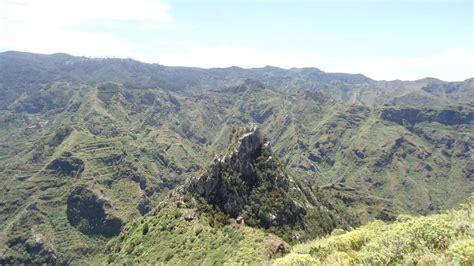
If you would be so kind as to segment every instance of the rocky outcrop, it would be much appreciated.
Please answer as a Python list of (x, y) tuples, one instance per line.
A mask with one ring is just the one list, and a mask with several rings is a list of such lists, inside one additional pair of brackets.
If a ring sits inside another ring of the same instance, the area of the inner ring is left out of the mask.
[(97, 196), (94, 192), (84, 187), (80, 186), (75, 188), (70, 194), (67, 201), (67, 217), (70, 224), (85, 234), (94, 235), (102, 235), (107, 237), (111, 237), (119, 234), (123, 223), (121, 219), (110, 214), (109, 210), (113, 208), (110, 202)]
[(209, 202), (220, 206), (223, 211), (232, 216), (236, 216), (243, 208), (247, 201), (251, 191), (255, 185), (257, 178), (255, 171), (254, 161), (262, 154), (263, 149), (271, 151), (269, 143), (265, 143), (262, 135), (259, 129), (256, 125), (252, 125), (235, 132), (232, 137), (233, 141), (230, 146), (227, 152), (220, 156), (215, 156), (205, 173), (194, 177), (186, 184), (186, 190), (196, 195), (206, 198)]
[(381, 118), (401, 125), (405, 125), (407, 124), (412, 126), (418, 123), (425, 122), (437, 122), (446, 125), (456, 125), (474, 123), (474, 111), (460, 109), (444, 109), (440, 110), (430, 109), (402, 108), (386, 108), (381, 111)]
[[(45, 237), (41, 234), (35, 234), (28, 238), (18, 237), (7, 243), (9, 251), (4, 254), (0, 251), (0, 265), (53, 265), (60, 264), (58, 260), (55, 252), (52, 248), (50, 244), (46, 242)], [(15, 252), (23, 251), (25, 252), (23, 257), (20, 258), (13, 256)]]
[(182, 187), (177, 190), (187, 193), (191, 193), (194, 197), (203, 199), (229, 216), (250, 226), (262, 228), (278, 235), (287, 241), (293, 241), (312, 237), (330, 232), (334, 227), (347, 225), (345, 218), (339, 216), (334, 206), (326, 206), (318, 201), (317, 197), (310, 189), (305, 187), (288, 175), (281, 162), (273, 155), (270, 144), (266, 142), (260, 131), (256, 125), (251, 125), (235, 131), (231, 138), (231, 143), (227, 151), (220, 156), (216, 156), (207, 169), (201, 174), (192, 178)]
[(141, 215), (144, 215), (148, 213), (151, 209), (150, 205), (151, 203), (149, 199), (144, 195), (141, 196), (143, 197), (141, 197), (138, 205), (137, 208)]
[[(349, 220), (336, 205), (332, 205), (319, 196), (318, 191), (302, 184), (288, 175), (281, 161), (272, 154), (270, 146), (254, 124), (233, 133), (229, 147), (222, 155), (216, 156), (205, 170), (171, 192), (168, 197), (138, 221), (128, 224), (120, 235), (112, 241), (108, 262), (112, 264), (123, 264), (123, 259), (132, 258), (135, 262), (150, 263), (225, 264), (225, 259), (235, 255), (234, 251), (245, 250), (245, 255), (233, 260), (229, 264), (266, 264), (259, 262), (257, 256), (248, 251), (253, 251), (264, 256), (267, 261), (287, 253), (290, 249), (289, 242), (295, 243), (328, 234), (337, 227), (349, 230)], [(220, 261), (212, 262), (215, 253)], [(189, 235), (198, 240), (189, 242)], [(250, 257), (249, 262), (242, 260), (244, 256)]]

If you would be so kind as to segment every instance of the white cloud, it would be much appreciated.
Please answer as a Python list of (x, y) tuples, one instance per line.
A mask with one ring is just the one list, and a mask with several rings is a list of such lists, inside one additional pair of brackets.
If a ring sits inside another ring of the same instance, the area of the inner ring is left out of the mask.
[(46, 25), (57, 27), (63, 27), (91, 21), (99, 22), (122, 21), (135, 21), (145, 23), (153, 23), (171, 20), (169, 12), (170, 5), (158, 1), (146, 0), (83, 0), (79, 1), (57, 0), (2, 0), (0, 3), (0, 19), (20, 23), (27, 26)]
[(137, 49), (137, 45), (109, 34), (85, 32), (70, 32), (53, 29), (41, 32), (35, 31), (26, 31), (15, 33), (0, 35), (0, 42), (3, 47), (8, 47), (12, 50), (45, 53), (49, 54), (51, 53), (64, 52), (79, 56), (106, 57), (110, 56), (119, 57), (127, 57)]
[[(128, 38), (127, 34), (122, 34), (122, 30), (153, 30), (165, 28), (173, 28), (175, 24), (170, 13), (170, 5), (161, 1), (145, 0), (84, 0), (80, 1), (60, 0), (0, 0), (0, 51), (14, 50), (43, 53), (65, 52), (70, 54), (97, 57), (131, 57), (139, 60), (167, 65), (173, 65), (207, 67), (225, 67), (229, 66), (256, 67), (271, 65), (285, 68), (298, 67), (317, 67), (328, 72), (361, 73), (375, 79), (418, 79), (429, 76), (449, 80), (462, 80), (474, 76), (474, 54), (472, 50), (454, 49), (427, 56), (406, 57), (394, 56), (386, 56), (382, 57), (353, 55), (333, 57), (324, 56), (324, 51), (277, 51), (270, 49), (259, 49), (221, 45), (206, 47), (192, 47), (192, 42), (176, 43), (172, 40), (162, 39), (155, 35), (145, 36), (149, 41), (136, 42)], [(161, 47), (175, 50), (188, 47), (182, 52), (159, 52)], [(90, 26), (93, 30), (85, 30)]]
[[(160, 1), (144, 0), (85, 0), (79, 1), (57, 0), (0, 0), (0, 50), (16, 50), (43, 53), (65, 52), (77, 55), (127, 57), (134, 54), (141, 45), (130, 41), (114, 33), (123, 29), (154, 29), (172, 25), (172, 19), (169, 5)], [(93, 30), (85, 30), (88, 25)]]

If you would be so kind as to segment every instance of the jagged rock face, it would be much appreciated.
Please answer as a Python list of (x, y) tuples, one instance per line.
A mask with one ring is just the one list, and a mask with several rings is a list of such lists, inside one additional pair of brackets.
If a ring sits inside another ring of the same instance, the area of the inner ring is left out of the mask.
[(263, 143), (263, 137), (259, 129), (254, 125), (250, 127), (250, 132), (244, 134), (240, 137), (238, 142), (236, 146), (230, 155), (224, 156), (224, 163), (227, 163), (227, 158), (229, 164), (233, 171), (240, 174), (245, 178), (249, 178), (255, 175), (253, 167), (253, 163), (257, 157), (261, 155)]
[[(332, 209), (332, 206), (323, 206), (312, 193), (288, 175), (280, 161), (272, 155), (270, 144), (266, 143), (260, 131), (254, 124), (242, 130), (238, 131), (231, 137), (232, 141), (227, 152), (214, 158), (206, 172), (189, 180), (183, 187), (184, 190), (196, 196), (203, 198), (209, 203), (218, 208), (230, 217), (236, 218), (241, 216), (249, 226), (262, 228), (278, 235), (287, 241), (299, 240), (300, 234), (310, 237), (330, 232), (336, 225), (342, 225), (346, 222), (335, 213), (330, 213), (327, 208)], [(283, 232), (281, 228), (289, 229)]]
[(215, 157), (211, 163), (207, 171), (203, 174), (192, 178), (186, 185), (186, 189), (192, 193), (206, 198), (209, 202), (220, 206), (222, 210), (233, 217), (237, 216), (243, 208), (256, 181), (256, 175), (254, 167), (254, 162), (262, 153), (262, 149), (266, 149), (270, 151), (270, 146), (264, 143), (263, 137), (256, 125), (252, 125), (244, 129), (242, 133), (236, 135), (236, 141), (231, 144), (230, 148), (224, 155)]

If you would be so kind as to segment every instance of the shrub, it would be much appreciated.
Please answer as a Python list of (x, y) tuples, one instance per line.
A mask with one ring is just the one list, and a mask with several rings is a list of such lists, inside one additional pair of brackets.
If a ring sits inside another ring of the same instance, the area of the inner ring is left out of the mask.
[[(380, 221), (376, 221), (347, 233), (337, 232), (327, 237), (297, 246), (293, 248), (296, 252), (307, 253), (297, 255), (310, 255), (323, 265), (400, 265), (471, 265), (474, 260), (473, 220), (469, 215), (467, 208), (473, 209), (473, 205), (469, 202), (468, 207), (462, 206), (460, 210), (454, 210), (446, 214), (433, 215), (425, 217), (399, 216), (395, 222), (388, 224)], [(293, 254), (287, 255), (288, 259), (292, 258)], [(287, 261), (286, 257), (280, 261)]]
[(318, 265), (320, 264), (318, 260), (311, 256), (307, 254), (300, 254), (292, 253), (287, 256), (275, 260), (273, 264), (273, 265), (278, 266), (309, 266)]
[(448, 254), (453, 257), (453, 260), (463, 265), (467, 265), (474, 262), (474, 239), (470, 238), (472, 239), (468, 239), (457, 242), (453, 244), (449, 247)]
[(149, 230), (149, 226), (148, 223), (145, 223), (142, 229), (142, 234), (145, 235), (147, 234)]

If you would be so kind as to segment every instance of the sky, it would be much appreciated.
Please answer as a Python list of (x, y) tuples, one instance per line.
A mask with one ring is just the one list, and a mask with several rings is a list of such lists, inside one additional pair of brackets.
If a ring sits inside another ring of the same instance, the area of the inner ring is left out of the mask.
[(131, 58), (146, 62), (174, 66), (217, 67), (261, 67), (269, 65), (285, 68), (300, 67), (316, 67), (327, 72), (360, 73), (377, 80), (414, 80), (426, 77), (434, 77), (449, 81), (459, 81), (474, 77), (474, 4), (472, 0), (433, 0), (373, 1), (347, 0), (343, 1), (297, 0), (220, 0), (183, 0), (179, 1), (159, 0), (0, 0), (0, 52), (12, 50), (48, 54), (62, 52), (78, 56), (99, 57)]

